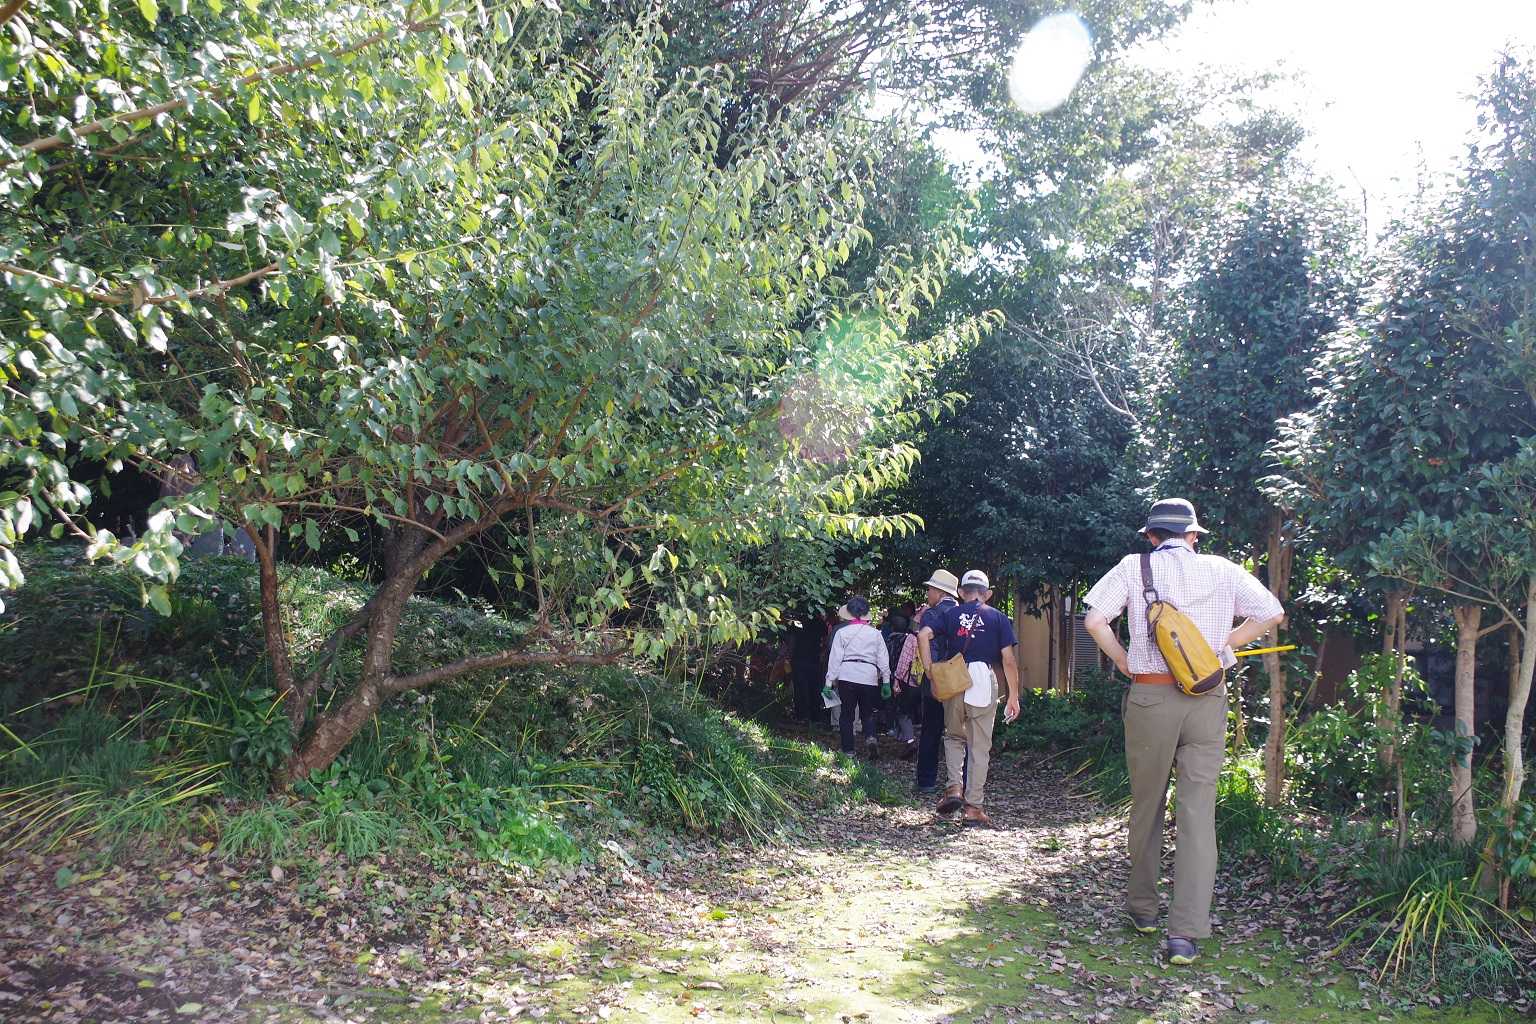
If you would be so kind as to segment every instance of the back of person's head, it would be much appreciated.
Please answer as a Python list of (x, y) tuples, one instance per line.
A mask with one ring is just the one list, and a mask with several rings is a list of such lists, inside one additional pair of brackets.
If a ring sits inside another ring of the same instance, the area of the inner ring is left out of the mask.
[(861, 595), (854, 595), (848, 599), (845, 605), (848, 611), (856, 618), (862, 619), (868, 616), (870, 608), (868, 600)]
[(885, 623), (895, 632), (904, 632), (908, 631), (910, 624), (909, 618), (899, 612), (893, 612), (886, 617)]
[(1183, 537), (1186, 535), (1169, 530), (1161, 529), (1148, 529), (1145, 534), (1154, 545), (1160, 545), (1166, 542), (1170, 539)]
[(960, 582), (959, 592), (963, 600), (970, 601), (985, 600), (991, 588), (990, 579), (984, 571), (977, 569), (971, 569), (966, 572)]

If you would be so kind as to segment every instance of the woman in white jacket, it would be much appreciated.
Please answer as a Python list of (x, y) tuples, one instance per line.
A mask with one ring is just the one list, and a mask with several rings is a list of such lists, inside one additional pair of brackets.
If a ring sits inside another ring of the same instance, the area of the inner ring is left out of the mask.
[(876, 727), (876, 710), (881, 689), (888, 686), (891, 678), (888, 652), (883, 635), (868, 623), (869, 603), (863, 596), (850, 597), (840, 614), (846, 611), (849, 621), (835, 632), (831, 642), (825, 684), (829, 689), (835, 685), (841, 702), (839, 721), (842, 752), (849, 755), (855, 754), (853, 719), (856, 711), (862, 721), (867, 756), (873, 760), (877, 750)]

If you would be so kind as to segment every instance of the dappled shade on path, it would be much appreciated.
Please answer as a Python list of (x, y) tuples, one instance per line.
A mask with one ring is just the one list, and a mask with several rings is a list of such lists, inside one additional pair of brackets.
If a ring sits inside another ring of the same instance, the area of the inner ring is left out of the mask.
[[(647, 850), (609, 840), (598, 864), (537, 878), (480, 864), (332, 863), (305, 883), (199, 859), (152, 884), (55, 888), (56, 859), (35, 857), (10, 864), (7, 904), (23, 911), (4, 921), (0, 991), (6, 1020), (402, 1021), (441, 1024), (451, 1021), (858, 1021), (921, 1024), (968, 1021), (1368, 1021), (1415, 1018), (1476, 1021), (1504, 1019), (1496, 1007), (1409, 1009), (1411, 993), (1376, 990), (1370, 973), (1331, 959), (1314, 914), (1320, 888), (1273, 891), (1262, 874), (1232, 869), (1217, 890), (1217, 934), (1194, 969), (1164, 967), (1157, 938), (1135, 935), (1122, 924), (1124, 820), (1053, 769), (1003, 759), (991, 785), (992, 830), (965, 829), (913, 804), (883, 809), (866, 805), (808, 822), (797, 840), (758, 848), (700, 841)], [(285, 930), (285, 919), (316, 913), (330, 928), (323, 941)], [(178, 886), (202, 889), (200, 902), (179, 902)], [(344, 902), (319, 881), (351, 885)], [(46, 957), (48, 970), (24, 969)]]

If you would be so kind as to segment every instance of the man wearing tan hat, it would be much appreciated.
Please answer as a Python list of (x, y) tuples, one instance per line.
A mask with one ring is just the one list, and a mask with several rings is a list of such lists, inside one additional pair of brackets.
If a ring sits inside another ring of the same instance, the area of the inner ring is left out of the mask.
[(962, 809), (965, 825), (989, 826), (990, 820), (983, 807), (993, 733), (997, 715), (1000, 673), (1007, 681), (1007, 721), (1011, 721), (1018, 715), (1021, 690), (1015, 649), (1017, 643), (1010, 619), (986, 603), (993, 593), (986, 572), (972, 568), (960, 579), (960, 604), (927, 614), (918, 641), (927, 666), (937, 663), (932, 647), (934, 639), (944, 637), (949, 655), (963, 655), (972, 681), (969, 689), (945, 702), (945, 747), (948, 785), (936, 809), (946, 815)]
[[(915, 788), (920, 795), (937, 791), (937, 773), (944, 732), (944, 705), (932, 697), (926, 662), (924, 678), (920, 688), (919, 709), (919, 743), (916, 761)], [(913, 629), (920, 629), (925, 620), (957, 604), (959, 579), (952, 573), (938, 568), (926, 582), (926, 603), (913, 620)], [(940, 661), (951, 655), (940, 639), (932, 644), (932, 655)]]
[[(1217, 863), (1214, 811), (1217, 780), (1225, 754), (1226, 686), (1192, 697), (1178, 688), (1148, 630), (1146, 601), (1153, 599), (1141, 576), (1141, 555), (1132, 554), (1115, 566), (1087, 593), (1085, 626), (1107, 657), (1132, 680), (1123, 707), (1126, 756), (1133, 794), (1129, 830), (1130, 873), (1126, 905), (1133, 928), (1142, 933), (1156, 932), (1163, 827), (1170, 770), (1177, 765), (1176, 853), (1173, 898), (1168, 909), (1166, 951), (1170, 963), (1190, 964), (1199, 956), (1196, 940), (1210, 936), (1210, 908)], [(1150, 564), (1156, 595), (1188, 616), (1227, 669), (1236, 663), (1233, 651), (1260, 637), (1284, 617), (1280, 602), (1253, 575), (1224, 558), (1194, 552), (1200, 534), (1206, 533), (1187, 499), (1163, 499), (1152, 506), (1142, 531), (1154, 548)], [(1129, 607), (1130, 650), (1123, 648), (1110, 623)], [(1233, 629), (1239, 616), (1247, 620)]]

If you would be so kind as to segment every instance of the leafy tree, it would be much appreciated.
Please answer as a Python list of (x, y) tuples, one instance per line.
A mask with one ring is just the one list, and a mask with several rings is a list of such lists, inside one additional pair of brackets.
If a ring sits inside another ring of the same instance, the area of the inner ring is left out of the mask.
[[(918, 309), (935, 298), (959, 244), (943, 226), (870, 267), (859, 290), (832, 281), (870, 236), (862, 226), (865, 134), (847, 123), (815, 129), (793, 114), (745, 122), (722, 160), (719, 135), (730, 83), (715, 72), (663, 75), (663, 36), (649, 18), (591, 35), (545, 5), (386, 5), (169, 8), (91, 15), (78, 2), (28, 9), (0, 64), (35, 102), (5, 109), (0, 190), (5, 319), (25, 326), (0, 342), (5, 391), (1, 466), (22, 478), (4, 501), (8, 544), (43, 517), (159, 581), (174, 579), (180, 546), (173, 531), (213, 520), (247, 531), (260, 557), (263, 619), (274, 678), (303, 737), (284, 773), (290, 781), (326, 765), (391, 696), (474, 672), (544, 663), (587, 664), (658, 654), (685, 635), (735, 641), (775, 619), (772, 601), (729, 591), (741, 552), (815, 532), (864, 538), (911, 527), (910, 517), (858, 515), (857, 500), (902, 478), (916, 454), (902, 439), (921, 417), (907, 402), (980, 325), (950, 317), (920, 349), (903, 340)], [(533, 609), (521, 644), (406, 673), (394, 667), (402, 612), (424, 576), (468, 542), (505, 535), (511, 570)], [(283, 543), (310, 545), (368, 524), (383, 536), (383, 565), (370, 600), (313, 653), (289, 650), (277, 567)], [(138, 464), (184, 485), (132, 544), (85, 528), (79, 511), (90, 494), (67, 475), (79, 457)], [(360, 670), (334, 681), (339, 650), (360, 646)], [(316, 702), (327, 680), (342, 684), (335, 700)], [(164, 606), (164, 581), (147, 595)]]
[(1140, 503), (1119, 472), (1133, 426), (1103, 398), (1092, 377), (1054, 347), (1066, 331), (1083, 319), (1081, 293), (1114, 267), (1116, 244), (1126, 236), (1125, 169), (1156, 147), (1156, 132), (1176, 109), (1158, 82), (1115, 60), (1122, 47), (1174, 24), (1184, 8), (1104, 4), (1083, 13), (1096, 38), (1096, 56), (1077, 92), (1059, 109), (1043, 116), (1025, 116), (1012, 106), (1003, 73), (976, 78), (950, 111), (953, 123), (973, 128), (998, 165), (980, 184), (974, 244), (988, 256), (951, 284), (943, 306), (953, 310), (998, 309), (1005, 326), (940, 375), (939, 389), (969, 396), (960, 411), (923, 436), (923, 462), (898, 500), (927, 523), (923, 535), (885, 546), (890, 576), (908, 579), (940, 562), (984, 566), (1017, 593), (1022, 606), (1058, 607), (1059, 591), (1073, 589), (1122, 552), (1130, 506)]
[[(1481, 408), (1462, 412), (1478, 434), (1448, 450), (1458, 475), (1449, 481), (1460, 501), (1415, 512), (1376, 545), (1372, 556), (1380, 571), (1447, 593), (1457, 601), (1458, 642), (1456, 719), (1461, 750), (1452, 771), (1458, 792), (1454, 822), (1457, 839), (1470, 842), (1477, 828), (1470, 793), (1473, 678), (1477, 638), (1509, 621), (1523, 642), (1512, 644), (1510, 657), (1520, 665), (1513, 675), (1505, 729), (1503, 811), (1512, 814), (1524, 781), (1523, 720), (1533, 672), (1532, 629), (1536, 627), (1536, 514), (1531, 503), (1536, 490), (1536, 223), (1536, 67), (1506, 55), (1485, 84), (1478, 141), (1470, 148), (1466, 171), (1431, 256), (1443, 269), (1427, 299), (1441, 308), (1446, 330), (1434, 342), (1465, 360), (1456, 370), (1466, 376), (1467, 396)], [(1487, 605), (1502, 615), (1492, 627), (1480, 628), (1481, 609)]]
[(1470, 843), (1476, 827), (1470, 787), (1475, 651), (1482, 627), (1482, 608), (1493, 593), (1508, 593), (1498, 578), (1512, 565), (1518, 573), (1525, 559), (1509, 562), (1506, 542), (1491, 543), (1487, 515), (1498, 515), (1497, 490), (1487, 487), (1489, 474), (1515, 457), (1536, 426), (1530, 394), (1531, 210), (1536, 203), (1529, 71), (1507, 57), (1489, 81), (1480, 117), (1483, 137), (1470, 149), (1465, 174), (1448, 203), (1436, 204), (1405, 232), (1391, 252), (1385, 295), (1366, 329), (1337, 338), (1315, 370), (1320, 400), (1315, 412), (1293, 419), (1281, 441), (1281, 454), (1303, 483), (1296, 496), (1334, 538), (1339, 557), (1416, 584), (1439, 588), (1450, 578), (1475, 580), (1478, 593), (1456, 588), (1457, 653), (1454, 836)]
[[(1163, 323), (1171, 356), (1158, 364), (1153, 432), (1164, 490), (1196, 496), (1202, 514), (1218, 524), (1220, 541), (1242, 556), (1264, 556), (1269, 587), (1281, 599), (1287, 598), (1295, 549), (1291, 510), (1271, 503), (1259, 483), (1275, 469), (1269, 450), (1278, 421), (1311, 403), (1306, 374), (1327, 339), (1352, 312), (1358, 292), (1354, 220), (1329, 186), (1314, 180), (1286, 153), (1279, 153), (1250, 187), (1239, 192), (1231, 212), (1218, 219), (1194, 253), (1193, 276)], [(1278, 803), (1283, 793), (1286, 680), (1279, 655), (1264, 656), (1270, 682), (1270, 722), (1265, 752), (1267, 802)]]

